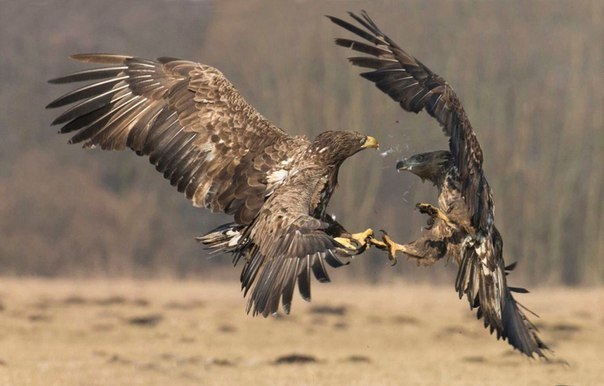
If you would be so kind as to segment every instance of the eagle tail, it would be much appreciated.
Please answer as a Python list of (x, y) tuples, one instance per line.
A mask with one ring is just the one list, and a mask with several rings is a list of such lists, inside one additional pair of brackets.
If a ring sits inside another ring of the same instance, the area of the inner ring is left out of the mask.
[(472, 309), (477, 309), (477, 319), (483, 319), (485, 327), (489, 329), (491, 333), (495, 332), (498, 339), (507, 340), (510, 345), (529, 357), (537, 356), (548, 360), (546, 353), (550, 348), (539, 338), (537, 327), (530, 321), (522, 310), (523, 306), (514, 299), (511, 292), (524, 293), (529, 292), (522, 288), (508, 287), (505, 278), (506, 274), (514, 268), (515, 264), (505, 267), (501, 264), (496, 264), (491, 268), (480, 259), (475, 248), (468, 248), (461, 262), (456, 282), (456, 288), (461, 299), (465, 294)]
[(299, 293), (305, 301), (311, 301), (311, 277), (314, 276), (319, 282), (324, 283), (331, 282), (327, 270), (327, 265), (336, 268), (348, 264), (351, 256), (347, 255), (341, 255), (334, 250), (335, 245), (327, 249), (298, 257), (280, 258), (267, 260), (257, 250), (249, 254), (242, 272), (241, 280), (244, 291), (244, 297), (251, 290), (250, 296), (247, 303), (246, 310), (254, 315), (261, 315), (266, 317), (277, 313), (280, 300), (286, 315), (290, 313), (292, 300), (297, 282)]
[(506, 288), (506, 293), (503, 311), (503, 337), (506, 338), (511, 345), (526, 355), (532, 357), (535, 353), (539, 357), (549, 360), (545, 353), (550, 348), (538, 337), (538, 328), (531, 322), (520, 308), (520, 304), (516, 302), (510, 290)]

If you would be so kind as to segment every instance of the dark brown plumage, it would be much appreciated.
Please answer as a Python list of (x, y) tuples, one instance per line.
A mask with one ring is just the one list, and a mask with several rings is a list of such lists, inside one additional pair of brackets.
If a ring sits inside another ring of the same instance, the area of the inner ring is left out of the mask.
[(475, 134), (458, 98), (446, 81), (399, 47), (396, 43), (382, 32), (364, 11), (360, 16), (350, 13), (351, 17), (360, 24), (360, 28), (338, 18), (330, 17), (333, 22), (365, 40), (336, 39), (336, 44), (367, 55), (348, 58), (352, 64), (372, 70), (361, 74), (397, 102), (407, 111), (418, 113), (424, 109), (439, 122), (449, 139), (449, 151), (440, 151), (415, 155), (398, 163), (397, 169), (410, 171), (434, 183), (439, 190), (439, 209), (423, 204), (418, 204), (421, 211), (431, 216), (431, 225), (420, 239), (405, 245), (394, 244), (392, 251), (400, 250), (424, 264), (431, 264), (445, 256), (454, 259), (460, 266), (455, 287), (461, 297), (466, 296), (472, 308), (476, 308), (478, 318), (483, 318), (485, 326), (526, 355), (546, 358), (547, 347), (538, 336), (536, 327), (529, 321), (512, 296), (511, 291), (527, 292), (523, 289), (507, 287), (501, 237), (494, 223), (494, 208), (492, 194), (482, 168), (483, 154)]
[(139, 155), (145, 155), (161, 174), (196, 206), (233, 215), (235, 222), (221, 226), (198, 239), (213, 250), (233, 253), (235, 261), (244, 260), (241, 282), (245, 293), (251, 290), (247, 310), (266, 316), (277, 311), (281, 300), (285, 311), (289, 312), (296, 282), (303, 297), (309, 301), (311, 271), (320, 282), (330, 281), (325, 264), (337, 267), (346, 264), (355, 251), (345, 248), (335, 238), (347, 234), (343, 227), (326, 214), (325, 210), (337, 182), (338, 169), (344, 160), (364, 148), (377, 146), (375, 139), (355, 132), (337, 131), (323, 132), (312, 141), (303, 136), (290, 136), (269, 122), (250, 106), (219, 70), (207, 65), (170, 58), (152, 60), (127, 56), (103, 54), (74, 55), (75, 60), (106, 65), (54, 79), (50, 83), (93, 82), (53, 101), (48, 108), (74, 105), (52, 122), (63, 125), (59, 133), (73, 133), (69, 143), (83, 143), (85, 147), (100, 147), (107, 150), (120, 150), (129, 147)]

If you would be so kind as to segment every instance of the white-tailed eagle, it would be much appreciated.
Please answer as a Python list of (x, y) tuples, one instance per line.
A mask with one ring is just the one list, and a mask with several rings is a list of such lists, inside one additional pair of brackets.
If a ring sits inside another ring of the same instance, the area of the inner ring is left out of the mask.
[(449, 150), (418, 154), (398, 162), (397, 169), (411, 172), (435, 184), (439, 191), (439, 208), (426, 204), (418, 204), (419, 210), (431, 216), (430, 225), (420, 239), (405, 245), (395, 243), (385, 235), (384, 241), (393, 260), (398, 250), (422, 264), (431, 264), (444, 257), (452, 259), (460, 266), (455, 285), (460, 297), (466, 296), (472, 309), (477, 308), (477, 317), (483, 319), (484, 325), (524, 354), (546, 358), (547, 347), (539, 337), (535, 325), (530, 322), (514, 298), (511, 292), (528, 292), (524, 289), (507, 286), (506, 275), (515, 265), (505, 266), (503, 256), (503, 241), (494, 223), (493, 197), (482, 168), (483, 152), (459, 99), (446, 81), (402, 49), (379, 29), (364, 11), (360, 15), (349, 13), (359, 26), (334, 17), (329, 18), (336, 24), (360, 37), (363, 41), (339, 38), (335, 43), (364, 55), (349, 58), (351, 64), (371, 70), (360, 74), (397, 102), (406, 111), (417, 113), (424, 110), (438, 121), (449, 140)]
[(221, 72), (211, 66), (172, 58), (146, 59), (129, 56), (105, 54), (81, 54), (71, 57), (79, 61), (104, 65), (55, 79), (50, 83), (93, 82), (58, 98), (46, 107), (52, 108), (72, 105), (52, 123), (61, 126), (60, 133), (72, 133), (69, 143), (83, 143), (85, 148), (98, 147), (107, 150), (133, 149), (138, 155), (148, 156), (154, 167), (195, 205), (231, 215), (235, 219), (198, 239), (212, 249), (234, 253), (234, 261), (244, 260), (241, 282), (245, 294), (250, 292), (246, 311), (266, 316), (278, 311), (280, 301), (285, 311), (289, 312), (296, 283), (303, 298), (309, 301), (311, 273), (321, 282), (329, 281), (326, 265), (337, 267), (347, 263), (351, 256), (363, 250), (372, 231), (351, 235), (325, 211), (337, 182), (338, 170), (345, 159), (364, 149), (378, 147), (373, 137), (350, 131), (324, 131), (312, 141), (303, 136), (291, 136), (268, 121), (247, 102)]

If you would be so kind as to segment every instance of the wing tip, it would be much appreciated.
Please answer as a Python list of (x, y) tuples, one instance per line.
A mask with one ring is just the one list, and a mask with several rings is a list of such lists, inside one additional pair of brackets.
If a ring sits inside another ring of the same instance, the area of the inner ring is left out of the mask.
[(123, 55), (107, 53), (82, 53), (78, 54), (69, 55), (70, 59), (78, 61), (87, 63), (110, 64), (115, 64), (122, 63), (126, 60), (132, 58), (132, 56)]
[[(47, 83), (52, 84), (58, 84), (62, 83), (61, 80), (64, 77), (60, 77), (58, 78), (54, 78), (47, 80)], [(49, 106), (45, 107), (48, 108), (48, 107)]]

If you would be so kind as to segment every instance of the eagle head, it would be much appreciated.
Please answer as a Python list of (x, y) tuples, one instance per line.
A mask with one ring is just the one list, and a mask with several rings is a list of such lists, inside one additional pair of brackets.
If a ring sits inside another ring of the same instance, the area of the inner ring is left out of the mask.
[(408, 158), (403, 159), (397, 162), (396, 167), (398, 171), (404, 170), (415, 174), (424, 180), (428, 179), (429, 181), (436, 182), (439, 176), (442, 176), (449, 165), (451, 160), (451, 155), (449, 151), (440, 150), (432, 152), (416, 154)]
[(378, 148), (379, 144), (375, 138), (357, 132), (349, 131), (326, 131), (319, 134), (314, 140), (309, 150), (320, 158), (330, 163), (339, 164), (347, 158), (364, 149), (369, 148)]

